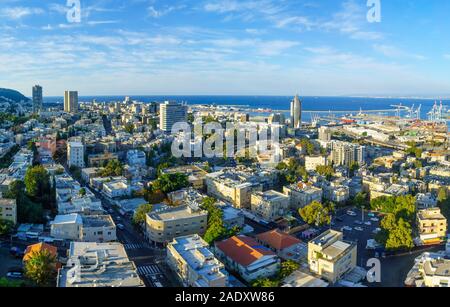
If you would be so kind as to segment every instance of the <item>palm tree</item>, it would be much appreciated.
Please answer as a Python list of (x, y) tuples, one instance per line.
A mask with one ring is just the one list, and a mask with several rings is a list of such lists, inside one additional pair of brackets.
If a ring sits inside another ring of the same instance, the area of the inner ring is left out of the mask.
[(41, 250), (33, 253), (30, 259), (26, 261), (25, 266), (25, 276), (32, 281), (37, 285), (43, 287), (50, 286), (54, 283), (56, 276), (56, 265), (57, 261), (55, 256), (51, 254), (48, 250)]

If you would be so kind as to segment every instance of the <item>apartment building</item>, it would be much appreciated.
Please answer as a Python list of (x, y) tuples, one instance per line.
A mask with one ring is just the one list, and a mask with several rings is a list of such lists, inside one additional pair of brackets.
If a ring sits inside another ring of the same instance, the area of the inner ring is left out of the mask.
[(226, 287), (228, 283), (228, 274), (224, 266), (214, 255), (208, 248), (208, 244), (197, 234), (187, 236), (177, 237), (167, 245), (167, 262), (172, 269), (176, 274), (185, 287)]
[(14, 199), (8, 199), (0, 198), (0, 219), (6, 220), (10, 221), (14, 223), (14, 225), (17, 224), (17, 207), (16, 200)]
[(145, 287), (144, 283), (138, 275), (136, 266), (128, 257), (123, 245), (119, 243), (104, 243), (82, 242), (71, 242), (68, 252), (68, 257), (67, 264), (58, 272), (57, 281), (57, 287)]
[(263, 192), (259, 191), (251, 194), (251, 209), (253, 213), (267, 221), (273, 221), (277, 219), (286, 215), (289, 211), (290, 204), (289, 200), (289, 196), (286, 195), (273, 190)]
[(252, 179), (244, 174), (236, 172), (226, 171), (222, 171), (206, 175), (206, 183), (208, 195), (233, 204), (237, 208), (251, 208), (251, 196), (253, 192), (259, 191), (263, 191), (263, 186), (259, 181)]
[(365, 147), (359, 145), (346, 142), (337, 141), (333, 141), (331, 144), (332, 153), (331, 154), (331, 159), (335, 165), (341, 165), (350, 166), (355, 162), (362, 166), (365, 162)]
[(308, 262), (310, 270), (331, 283), (335, 283), (347, 273), (354, 269), (356, 267), (357, 259), (357, 246), (353, 243), (343, 241), (343, 233), (332, 230), (328, 230), (309, 242), (308, 247)]
[(318, 166), (323, 166), (327, 165), (327, 161), (326, 157), (322, 156), (306, 156), (305, 159), (305, 169), (308, 171), (314, 171), (316, 170)]
[(254, 239), (246, 236), (235, 236), (233, 237), (215, 244), (215, 248), (216, 256), (225, 263), (228, 269), (239, 273), (242, 278), (248, 282), (250, 282), (259, 278), (270, 277), (278, 273), (280, 266), (280, 260), (274, 252), (262, 246)]
[(306, 206), (313, 202), (313, 201), (322, 202), (323, 193), (322, 189), (314, 186), (309, 185), (302, 183), (297, 184), (291, 184), (293, 185), (283, 187), (283, 193), (290, 197), (290, 205), (291, 209), (297, 210)]
[(87, 242), (111, 242), (117, 240), (116, 231), (116, 226), (110, 215), (84, 216), (77, 214), (70, 214), (66, 215), (57, 215), (52, 223), (51, 221), (51, 236), (58, 239), (69, 240), (73, 240)]
[(70, 142), (68, 143), (67, 154), (67, 158), (69, 167), (76, 166), (74, 167), (84, 168), (85, 166), (85, 162), (84, 157), (85, 149), (84, 145), (80, 142)]
[(419, 210), (417, 214), (417, 222), (420, 240), (422, 244), (426, 244), (437, 243), (441, 242), (446, 238), (447, 234), (447, 221), (439, 208), (429, 208), (427, 209)]
[(146, 219), (146, 228), (145, 230), (147, 239), (157, 244), (165, 244), (177, 237), (195, 234), (203, 234), (206, 230), (208, 213), (193, 204), (183, 205), (183, 206), (167, 208), (167, 207), (147, 214)]

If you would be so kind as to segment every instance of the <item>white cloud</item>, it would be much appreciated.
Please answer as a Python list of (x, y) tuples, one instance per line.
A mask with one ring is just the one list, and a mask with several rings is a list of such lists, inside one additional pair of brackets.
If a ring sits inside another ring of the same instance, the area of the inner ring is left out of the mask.
[(39, 8), (23, 7), (8, 7), (0, 9), (0, 17), (1, 17), (12, 20), (19, 20), (28, 16), (32, 15), (43, 14), (44, 12), (45, 11)]
[(424, 60), (428, 59), (425, 56), (408, 52), (405, 51), (398, 48), (394, 46), (378, 44), (377, 44), (372, 47), (377, 51), (387, 57), (395, 58), (399, 58), (411, 60)]

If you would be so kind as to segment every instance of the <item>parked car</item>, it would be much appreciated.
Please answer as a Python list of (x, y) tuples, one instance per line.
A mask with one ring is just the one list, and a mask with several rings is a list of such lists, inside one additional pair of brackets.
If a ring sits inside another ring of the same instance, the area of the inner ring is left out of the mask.
[(357, 220), (353, 222), (355, 223), (353, 224), (359, 225), (363, 225), (363, 222), (358, 220)]
[(25, 251), (22, 249), (18, 247), (14, 247), (16, 246), (12, 247), (11, 246), (10, 253), (11, 255), (17, 258), (23, 258), (24, 254)]
[(374, 217), (370, 219), (372, 220), (371, 221), (375, 222), (379, 222), (379, 219), (375, 217)]
[(375, 214), (371, 212), (367, 214), (369, 215), (367, 216), (371, 217), (375, 217)]
[(120, 224), (118, 224), (115, 226), (121, 230), (124, 230), (125, 229), (124, 225)]
[(343, 222), (343, 219), (339, 217), (337, 217), (334, 219), (338, 222)]
[(364, 223), (365, 225), (370, 226), (373, 224), (369, 221), (368, 221)]
[(352, 227), (349, 226), (345, 226), (341, 228), (342, 233), (344, 231), (352, 231), (353, 230)]
[(354, 228), (356, 231), (360, 231), (361, 232), (365, 230), (361, 227), (356, 227)]
[(354, 212), (350, 210), (348, 210), (347, 213), (347, 215), (351, 216), (355, 216), (358, 215)]
[(9, 269), (7, 274), (6, 275), (7, 278), (14, 279), (19, 279), (23, 278), (24, 273), (23, 268), (19, 267), (14, 267)]

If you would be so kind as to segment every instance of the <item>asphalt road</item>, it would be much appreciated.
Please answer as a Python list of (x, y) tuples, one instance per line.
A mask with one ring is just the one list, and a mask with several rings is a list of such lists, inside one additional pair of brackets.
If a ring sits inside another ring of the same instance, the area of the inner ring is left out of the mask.
[[(165, 249), (157, 248), (151, 245), (137, 229), (133, 225), (130, 217), (122, 216), (115, 210), (111, 215), (116, 225), (120, 224), (124, 226), (123, 229), (116, 228), (118, 241), (123, 244), (131, 261), (133, 261), (137, 267), (138, 273), (144, 281), (147, 287), (177, 287), (181, 285), (174, 274), (167, 265), (165, 261), (166, 257)], [(105, 198), (100, 193), (96, 193), (96, 196), (101, 199), (103, 205), (106, 210), (114, 209), (109, 199)]]

